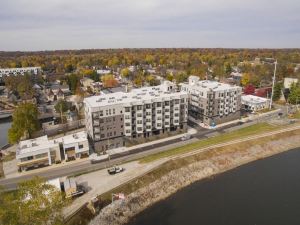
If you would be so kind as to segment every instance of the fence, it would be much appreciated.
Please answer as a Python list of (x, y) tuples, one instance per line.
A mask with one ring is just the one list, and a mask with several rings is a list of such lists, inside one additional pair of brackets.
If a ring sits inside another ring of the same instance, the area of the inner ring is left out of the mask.
[(52, 126), (45, 127), (41, 130), (34, 133), (33, 136), (34, 138), (39, 137), (44, 135), (53, 136), (58, 134), (65, 133), (68, 131), (77, 129), (81, 128), (85, 126), (85, 121), (83, 118), (82, 120), (70, 121), (64, 124), (50, 125)]

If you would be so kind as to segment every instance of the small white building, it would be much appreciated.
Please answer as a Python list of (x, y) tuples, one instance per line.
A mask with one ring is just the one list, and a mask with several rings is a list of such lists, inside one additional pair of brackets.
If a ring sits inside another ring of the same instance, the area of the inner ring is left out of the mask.
[(16, 153), (17, 165), (20, 170), (25, 170), (32, 167), (44, 166), (51, 165), (51, 164), (61, 160), (60, 153), (59, 143), (54, 140), (48, 140), (48, 136), (43, 136), (38, 138), (29, 140), (21, 141), (16, 151)]
[(83, 158), (88, 156), (89, 154), (89, 145), (87, 137), (87, 133), (84, 131), (82, 131), (77, 133), (65, 136), (56, 140), (62, 144), (63, 149), (65, 157), (65, 160), (69, 161), (70, 160), (78, 158)]
[(241, 102), (244, 109), (253, 111), (253, 112), (264, 109), (269, 107), (269, 99), (264, 98), (252, 95), (243, 95), (241, 98)]
[(24, 170), (35, 167), (52, 165), (54, 163), (61, 162), (64, 156), (65, 160), (68, 161), (73, 159), (87, 157), (89, 154), (89, 145), (87, 137), (87, 133), (84, 131), (83, 131), (52, 140), (49, 140), (47, 136), (43, 136), (35, 139), (26, 140), (20, 142), (16, 152), (17, 165), (20, 170)]

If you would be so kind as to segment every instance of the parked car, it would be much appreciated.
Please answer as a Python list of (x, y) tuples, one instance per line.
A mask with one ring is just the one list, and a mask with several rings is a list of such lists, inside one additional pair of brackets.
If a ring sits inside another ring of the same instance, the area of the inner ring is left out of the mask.
[(183, 134), (185, 135), (181, 137), (181, 140), (184, 141), (189, 140), (191, 137), (191, 135), (187, 133), (185, 134)]
[(112, 175), (123, 172), (124, 170), (124, 168), (116, 166), (115, 166), (111, 168), (110, 168), (107, 170), (110, 175)]

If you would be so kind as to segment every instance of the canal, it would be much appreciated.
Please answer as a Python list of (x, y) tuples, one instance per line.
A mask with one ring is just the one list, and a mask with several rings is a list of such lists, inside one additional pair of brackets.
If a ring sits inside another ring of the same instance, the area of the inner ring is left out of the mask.
[(197, 182), (181, 190), (167, 199), (158, 203), (147, 209), (132, 220), (128, 225), (231, 225), (300, 225), (300, 220), (300, 148), (248, 164), (214, 177)]

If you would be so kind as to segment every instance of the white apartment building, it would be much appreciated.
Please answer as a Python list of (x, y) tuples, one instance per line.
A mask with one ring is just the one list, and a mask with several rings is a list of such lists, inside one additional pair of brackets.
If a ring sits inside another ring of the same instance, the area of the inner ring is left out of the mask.
[(86, 132), (82, 131), (74, 134), (69, 135), (59, 138), (53, 140), (49, 140), (47, 136), (43, 136), (38, 138), (22, 141), (20, 141), (16, 153), (17, 165), (20, 170), (24, 170), (35, 167), (52, 165), (53, 163), (60, 162), (64, 159), (68, 161), (73, 159), (87, 157), (89, 154), (89, 145)]
[(95, 151), (104, 151), (108, 149), (120, 147), (125, 145), (126, 141), (138, 138), (146, 138), (151, 136), (173, 131), (184, 130), (187, 128), (188, 110), (188, 94), (184, 92), (175, 92), (175, 85), (168, 81), (158, 86), (135, 89), (127, 93), (119, 92), (90, 97), (84, 100), (85, 108), (86, 127), (88, 135), (94, 141)]
[(41, 70), (41, 67), (40, 67), (25, 67), (21, 68), (0, 68), (0, 78), (4, 77), (2, 76), (19, 75), (25, 75), (23, 74), (28, 73), (36, 75), (43, 70)]
[(230, 121), (236, 119), (240, 118), (241, 98), (242, 88), (238, 86), (234, 86), (227, 84), (214, 81), (204, 80), (200, 81), (198, 77), (194, 76), (190, 76), (188, 83), (184, 83), (180, 84), (181, 88), (181, 91), (186, 91), (189, 95), (189, 115), (193, 117), (194, 119), (199, 120), (205, 124), (210, 125), (214, 125)]
[(252, 95), (242, 95), (241, 98), (241, 103), (244, 109), (246, 110), (250, 110), (254, 112), (264, 109), (269, 107), (269, 101), (271, 100), (264, 98)]

